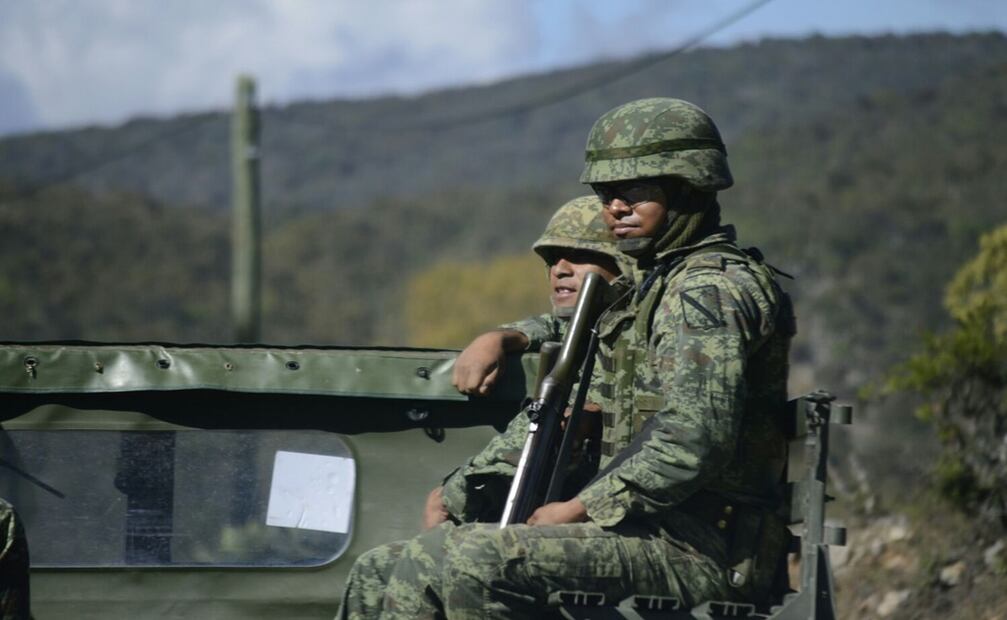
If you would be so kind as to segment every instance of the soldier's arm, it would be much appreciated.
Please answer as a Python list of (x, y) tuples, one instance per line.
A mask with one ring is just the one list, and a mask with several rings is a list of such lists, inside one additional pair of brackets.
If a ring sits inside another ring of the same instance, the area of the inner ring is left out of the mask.
[(591, 519), (602, 525), (613, 525), (628, 516), (652, 515), (678, 503), (700, 488), (733, 458), (738, 438), (746, 387), (744, 380), (747, 356), (770, 335), (777, 304), (774, 291), (765, 291), (744, 267), (737, 267), (731, 275), (716, 270), (697, 270), (666, 291), (655, 315), (651, 344), (659, 391), (667, 396), (664, 407), (650, 419), (628, 448), (619, 454), (591, 485), (578, 494)]
[(462, 394), (477, 395), (486, 395), (499, 378), (504, 366), (505, 357), (509, 353), (514, 353), (538, 349), (544, 341), (557, 338), (555, 321), (549, 313), (502, 325), (496, 329), (477, 336), (459, 355), (453, 369), (453, 384)]
[(562, 335), (559, 323), (551, 312), (538, 315), (501, 325), (496, 329), (519, 332), (528, 340), (524, 351), (538, 351), (544, 342), (561, 340)]
[(523, 412), (513, 418), (504, 432), (494, 436), (483, 450), (449, 475), (442, 483), (441, 500), (445, 509), (455, 519), (462, 522), (469, 522), (487, 518), (487, 514), (501, 508), (508, 485), (515, 472), (528, 429), (529, 421), (527, 415)]
[[(497, 508), (503, 498), (499, 497), (501, 492), (506, 493), (506, 487), (514, 473), (523, 446), (529, 423), (527, 416), (522, 412), (512, 420), (504, 432), (493, 437), (484, 449), (443, 480), (440, 494), (443, 507), (454, 519), (464, 522), (476, 520)], [(562, 336), (559, 325), (551, 313), (546, 313), (506, 324), (483, 336), (498, 333), (517, 333), (524, 341), (511, 340), (509, 346), (517, 347), (503, 353), (538, 349), (544, 341), (559, 340)], [(464, 351), (456, 362), (455, 385), (461, 390), (458, 379), (458, 365), (463, 362)]]

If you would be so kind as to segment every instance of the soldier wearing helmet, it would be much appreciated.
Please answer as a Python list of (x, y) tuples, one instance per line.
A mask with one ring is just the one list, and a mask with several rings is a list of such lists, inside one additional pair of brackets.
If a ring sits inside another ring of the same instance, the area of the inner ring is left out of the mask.
[(551, 313), (503, 325), (478, 337), (462, 351), (455, 364), (452, 381), (461, 393), (485, 396), (496, 381), (506, 354), (528, 350), (537, 350), (543, 341), (560, 339), (564, 321), (572, 310), (584, 276), (590, 272), (599, 273), (611, 282), (623, 272), (630, 273), (628, 261), (615, 247), (615, 239), (602, 217), (601, 206), (596, 196), (583, 196), (567, 202), (552, 216), (543, 233), (531, 247), (546, 263), (550, 287)]
[[(403, 618), (434, 617), (439, 604), (428, 596), (429, 589), (440, 590), (441, 577), (438, 569), (444, 562), (446, 534), (458, 523), (497, 520), (529, 425), (527, 415), (515, 416), (504, 433), (496, 436), (482, 451), (452, 473), (428, 497), (424, 512), (424, 529), (429, 531), (411, 540), (385, 544), (362, 555), (351, 569), (338, 618), (398, 617)], [(599, 198), (591, 195), (570, 200), (557, 210), (532, 248), (546, 263), (553, 312), (507, 324), (476, 338), (457, 358), (453, 376), (454, 385), (464, 394), (485, 395), (498, 379), (506, 353), (535, 350), (546, 340), (560, 340), (585, 276), (595, 271), (611, 282), (629, 280), (620, 273), (630, 271), (629, 261), (615, 247), (616, 240), (603, 220)], [(597, 466), (597, 458), (582, 460), (586, 472)]]
[(437, 592), (447, 618), (536, 618), (549, 596), (559, 590), (596, 592), (615, 602), (633, 594), (676, 597), (687, 609), (708, 600), (747, 601), (765, 606), (783, 586), (786, 530), (778, 514), (786, 450), (781, 417), (786, 399), (787, 359), (794, 321), (788, 299), (758, 251), (738, 249), (732, 227), (722, 227), (716, 193), (733, 185), (724, 145), (713, 121), (697, 106), (677, 99), (657, 98), (635, 101), (615, 108), (596, 121), (588, 139), (582, 182), (590, 184), (603, 204), (602, 213), (622, 252), (634, 260), (635, 293), (607, 311), (598, 325), (601, 341), (593, 382), (603, 415), (602, 455), (598, 474), (570, 500), (544, 505), (524, 524), (497, 530), (464, 526), (446, 533), (448, 553)]

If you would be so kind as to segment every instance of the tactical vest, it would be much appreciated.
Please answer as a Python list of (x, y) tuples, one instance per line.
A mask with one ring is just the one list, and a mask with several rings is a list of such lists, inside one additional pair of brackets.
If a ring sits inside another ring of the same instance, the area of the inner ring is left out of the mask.
[(662, 386), (656, 378), (654, 352), (650, 342), (655, 310), (668, 287), (694, 269), (727, 269), (731, 264), (750, 270), (762, 286), (776, 290), (780, 301), (773, 335), (748, 360), (746, 375), (745, 425), (739, 437), (738, 454), (713, 489), (729, 497), (765, 497), (775, 493), (785, 459), (786, 449), (779, 414), (786, 397), (787, 356), (795, 322), (789, 300), (776, 283), (770, 266), (763, 264), (757, 250), (742, 251), (727, 240), (719, 240), (685, 255), (673, 258), (638, 280), (638, 286), (633, 297), (624, 299), (605, 312), (599, 324), (600, 339), (593, 393), (598, 397), (603, 413), (600, 468), (604, 469), (616, 455), (624, 450), (650, 417), (666, 406)]

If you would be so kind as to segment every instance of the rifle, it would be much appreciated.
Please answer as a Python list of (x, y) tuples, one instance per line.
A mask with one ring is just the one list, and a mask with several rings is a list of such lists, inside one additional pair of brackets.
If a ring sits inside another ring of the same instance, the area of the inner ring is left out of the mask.
[[(538, 506), (559, 499), (565, 477), (566, 468), (590, 381), (598, 339), (596, 323), (607, 303), (609, 286), (599, 274), (589, 273), (583, 281), (574, 311), (558, 354), (551, 348), (544, 347), (540, 359), (539, 382), (533, 399), (524, 409), (530, 420), (526, 439), (504, 508), (501, 527), (516, 523), (525, 523)], [(565, 432), (560, 433), (563, 416), (574, 384), (579, 381), (579, 387)]]

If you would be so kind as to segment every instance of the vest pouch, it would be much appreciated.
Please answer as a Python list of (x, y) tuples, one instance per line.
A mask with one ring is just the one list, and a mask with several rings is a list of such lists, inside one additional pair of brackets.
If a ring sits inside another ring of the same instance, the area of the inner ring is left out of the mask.
[(615, 372), (609, 373), (602, 385), (598, 385), (598, 392), (608, 401), (603, 403), (601, 449), (603, 467), (609, 459), (628, 446), (634, 433), (634, 411), (632, 398), (633, 390), (633, 382), (636, 370), (636, 353), (624, 342), (619, 342), (612, 354), (612, 367)]
[(634, 409), (632, 427), (632, 435), (635, 437), (641, 430), (646, 421), (659, 411), (663, 410), (666, 402), (663, 396), (651, 394), (637, 394), (634, 398)]

